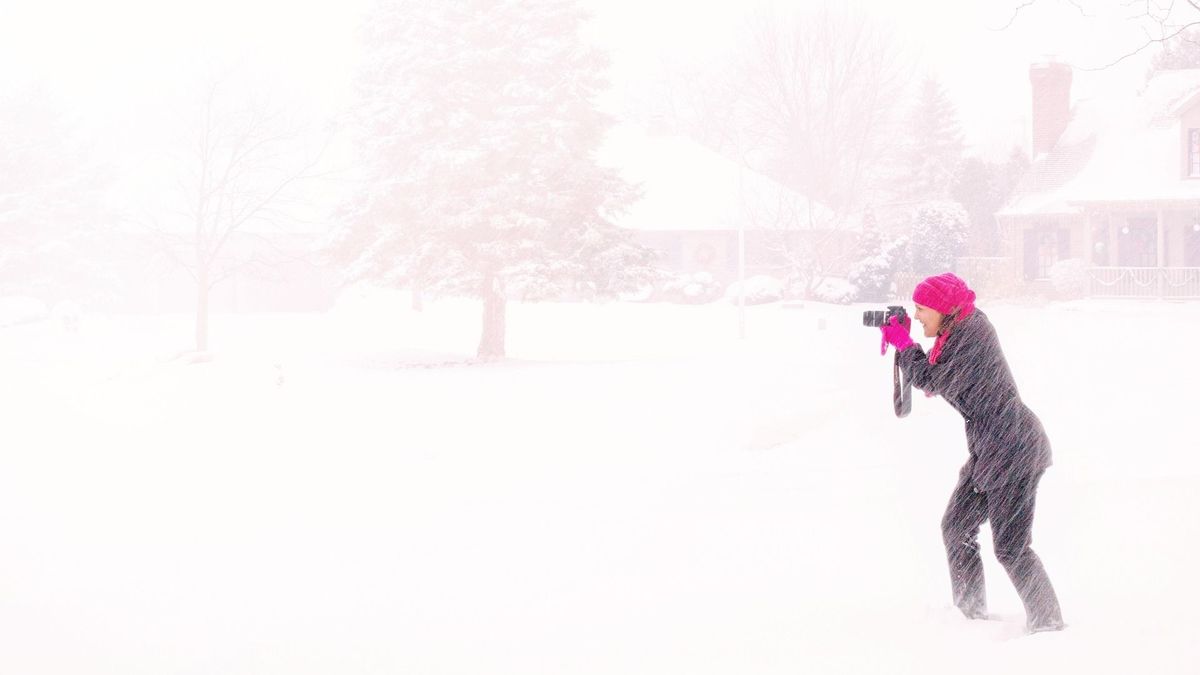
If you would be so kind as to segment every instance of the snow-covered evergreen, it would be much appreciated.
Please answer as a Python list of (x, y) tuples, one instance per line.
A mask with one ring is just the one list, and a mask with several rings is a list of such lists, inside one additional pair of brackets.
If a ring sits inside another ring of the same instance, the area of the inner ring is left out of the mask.
[(954, 183), (963, 159), (964, 143), (956, 109), (936, 79), (928, 77), (921, 82), (916, 104), (911, 113), (907, 142), (905, 148), (906, 182), (905, 191), (910, 197), (923, 200), (947, 198)]
[(652, 255), (611, 222), (638, 194), (612, 170), (600, 167), (593, 157), (612, 121), (597, 109), (595, 98), (603, 89), (604, 57), (579, 39), (584, 14), (574, 1), (558, 0), (483, 2), (408, 1), (377, 3), (367, 20), (364, 36), (367, 56), (356, 109), (365, 173), (363, 188), (343, 212), (342, 227), (331, 244), (334, 257), (349, 265), (352, 277), (430, 291), (483, 298), (484, 325), (478, 353), (485, 357), (504, 355), (505, 301), (510, 298), (607, 297), (635, 288), (649, 277)]
[(855, 259), (849, 271), (848, 280), (856, 289), (855, 299), (861, 302), (876, 302), (888, 300), (894, 275), (903, 253), (906, 242), (903, 238), (886, 242), (878, 228), (873, 214), (869, 212), (863, 217), (863, 229), (859, 237)]
[(968, 215), (959, 203), (948, 201), (929, 201), (919, 205), (912, 213), (912, 231), (909, 249), (911, 256), (912, 270), (920, 274), (933, 274), (953, 269), (955, 258), (963, 254), (965, 250), (969, 228)]
[(50, 301), (98, 292), (96, 280), (107, 275), (96, 254), (102, 242), (96, 216), (100, 202), (101, 176), (75, 121), (68, 116), (62, 103), (42, 91), (16, 89), (0, 94), (0, 294), (31, 294)]
[(1029, 160), (1025, 151), (1019, 147), (1014, 147), (1007, 158), (1000, 162), (987, 160), (977, 157), (968, 157), (961, 164), (956, 181), (950, 192), (950, 196), (962, 205), (967, 212), (970, 224), (970, 252), (975, 255), (994, 256), (999, 252), (1000, 235), (994, 214), (1001, 209), (1029, 165)]

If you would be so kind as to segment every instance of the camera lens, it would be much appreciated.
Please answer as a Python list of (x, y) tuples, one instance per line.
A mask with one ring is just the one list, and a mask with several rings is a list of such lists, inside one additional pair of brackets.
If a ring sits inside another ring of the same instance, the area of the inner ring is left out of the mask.
[(863, 311), (863, 325), (869, 327), (879, 327), (884, 325), (886, 313), (885, 311), (872, 310)]

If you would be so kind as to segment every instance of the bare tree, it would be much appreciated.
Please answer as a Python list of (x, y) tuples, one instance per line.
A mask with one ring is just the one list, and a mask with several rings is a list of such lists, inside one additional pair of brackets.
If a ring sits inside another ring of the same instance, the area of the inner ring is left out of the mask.
[(826, 3), (807, 13), (780, 16), (774, 13), (761, 13), (749, 19), (749, 43), (735, 73), (743, 84), (743, 121), (760, 147), (751, 150), (770, 173), (781, 177), (787, 185), (843, 214), (855, 205), (880, 161), (879, 148), (886, 145), (886, 130), (906, 77), (896, 42), (886, 29), (851, 7)]
[[(194, 339), (197, 352), (208, 349), (210, 294), (215, 286), (242, 271), (270, 267), (286, 255), (274, 245), (269, 233), (278, 232), (299, 219), (303, 204), (297, 188), (318, 177), (316, 170), (325, 146), (271, 103), (263, 91), (239, 93), (228, 75), (209, 80), (190, 129), (184, 132), (180, 151), (174, 159), (177, 170), (172, 208), (169, 216), (154, 219), (159, 251), (190, 274), (196, 290)], [(254, 246), (236, 246), (234, 240), (240, 238), (255, 242)]]
[(1200, 26), (1200, 0), (1122, 0), (1118, 3), (1093, 0), (1027, 0), (1014, 5), (1009, 19), (994, 30), (1007, 30), (1038, 4), (1065, 3), (1075, 8), (1082, 17), (1089, 19), (1113, 18), (1110, 16), (1101, 16), (1103, 12), (1120, 12), (1115, 15), (1117, 19), (1129, 22), (1136, 26), (1141, 34), (1127, 45), (1115, 47), (1112, 56), (1094, 64), (1080, 66), (1080, 70), (1095, 71), (1108, 69), (1156, 47), (1161, 47), (1180, 38), (1186, 39), (1188, 32)]
[(704, 131), (709, 143), (754, 171), (769, 175), (801, 195), (767, 210), (771, 215), (747, 214), (753, 220), (768, 222), (765, 245), (807, 293), (846, 262), (848, 229), (864, 205), (874, 200), (887, 180), (885, 170), (897, 148), (892, 130), (900, 107), (896, 105), (909, 75), (901, 49), (888, 29), (850, 6), (825, 3), (810, 11), (791, 13), (770, 10), (747, 16), (743, 42), (717, 85), (709, 85), (699, 98), (705, 100)]

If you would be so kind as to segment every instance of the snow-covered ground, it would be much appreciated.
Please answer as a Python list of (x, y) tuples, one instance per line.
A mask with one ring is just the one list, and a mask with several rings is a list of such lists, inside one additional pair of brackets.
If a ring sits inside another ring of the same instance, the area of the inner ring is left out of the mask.
[(861, 306), (752, 307), (740, 341), (736, 311), (727, 304), (693, 307), (640, 304), (510, 306), (507, 362), (471, 365), (479, 321), (476, 304), (442, 301), (412, 314), (403, 299), (385, 296), (344, 303), (327, 315), (214, 316), (211, 362), (174, 358), (190, 343), (190, 317), (83, 317), (77, 334), (48, 321), (0, 328), (0, 672), (17, 674), (642, 673), (1196, 673), (1200, 667), (1200, 551), (1199, 304), (1096, 302), (1034, 306), (981, 303), (995, 324), (1024, 398), (1041, 417), (1054, 443), (1055, 465), (1042, 481), (1034, 545), (1057, 587), (1069, 629), (1024, 637), (1021, 605), (983, 535), (991, 606), (1001, 621), (967, 622), (952, 609), (939, 528), (941, 513), (966, 452), (961, 420), (942, 400), (915, 396), (913, 415), (898, 421), (891, 411), (891, 357), (879, 356), (879, 332), (861, 327)]

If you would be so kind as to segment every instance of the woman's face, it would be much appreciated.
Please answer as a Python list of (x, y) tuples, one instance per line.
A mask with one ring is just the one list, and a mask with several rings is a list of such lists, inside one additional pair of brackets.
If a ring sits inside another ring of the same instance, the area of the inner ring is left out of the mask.
[(937, 311), (931, 308), (916, 304), (915, 318), (924, 326), (924, 337), (935, 337), (942, 322), (943, 315)]

